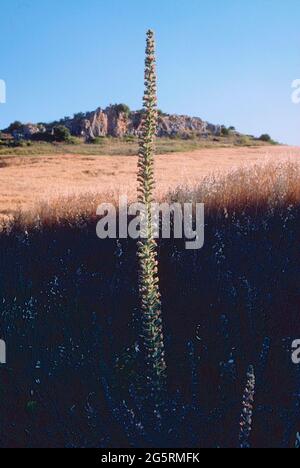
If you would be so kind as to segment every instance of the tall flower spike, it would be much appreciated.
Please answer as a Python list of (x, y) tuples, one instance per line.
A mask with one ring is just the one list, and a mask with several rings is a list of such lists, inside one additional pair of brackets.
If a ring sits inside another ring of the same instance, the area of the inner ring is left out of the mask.
[(243, 406), (240, 425), (240, 437), (239, 435), (240, 448), (250, 448), (250, 438), (252, 430), (253, 410), (256, 383), (254, 367), (250, 366), (248, 370), (247, 377), (247, 382), (243, 399)]
[(144, 205), (144, 211), (141, 215), (142, 219), (141, 239), (138, 244), (139, 276), (139, 289), (142, 319), (142, 333), (143, 347), (147, 371), (147, 380), (151, 387), (154, 399), (164, 385), (166, 371), (160, 298), (157, 253), (157, 244), (154, 237), (151, 206), (153, 201), (153, 193), (155, 184), (154, 173), (154, 147), (157, 128), (157, 112), (155, 42), (153, 31), (149, 30), (147, 34), (147, 41), (145, 67), (145, 84), (143, 121), (140, 142), (138, 169), (138, 201)]

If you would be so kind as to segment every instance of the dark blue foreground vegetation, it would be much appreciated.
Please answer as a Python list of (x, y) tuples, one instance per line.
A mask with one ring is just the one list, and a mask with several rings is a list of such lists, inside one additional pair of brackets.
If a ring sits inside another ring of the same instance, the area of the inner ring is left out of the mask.
[(136, 244), (132, 241), (99, 241), (95, 235), (95, 223), (70, 226), (62, 224), (56, 227), (33, 229), (26, 233), (16, 225), (9, 233), (2, 233), (0, 240), (0, 295), (1, 337), (7, 341), (8, 365), (0, 367), (0, 446), (8, 447), (238, 447), (243, 394), (249, 365), (255, 366), (256, 388), (253, 424), (250, 443), (252, 447), (293, 447), (299, 430), (300, 406), (300, 367), (293, 364), (291, 358), (291, 342), (300, 336), (300, 269), (300, 206), (280, 207), (268, 210), (256, 206), (238, 214), (210, 213), (206, 218), (206, 244), (201, 251), (185, 251), (183, 241), (163, 241), (159, 243), (160, 271), (168, 371), (168, 392), (157, 415), (148, 399), (139, 352), (139, 316), (137, 290)]

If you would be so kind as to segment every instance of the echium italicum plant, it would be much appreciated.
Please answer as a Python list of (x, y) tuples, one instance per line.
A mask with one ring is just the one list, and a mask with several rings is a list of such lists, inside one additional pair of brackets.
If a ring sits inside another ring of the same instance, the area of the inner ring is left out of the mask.
[(143, 121), (140, 142), (138, 169), (138, 201), (143, 204), (141, 238), (138, 244), (139, 278), (139, 289), (142, 320), (142, 341), (148, 380), (154, 399), (163, 389), (165, 385), (166, 372), (161, 305), (161, 298), (159, 288), (157, 249), (157, 244), (154, 237), (151, 206), (153, 201), (155, 183), (154, 174), (154, 150), (157, 127), (157, 94), (155, 48), (154, 32), (150, 30), (147, 33), (147, 41), (145, 67), (145, 84)]

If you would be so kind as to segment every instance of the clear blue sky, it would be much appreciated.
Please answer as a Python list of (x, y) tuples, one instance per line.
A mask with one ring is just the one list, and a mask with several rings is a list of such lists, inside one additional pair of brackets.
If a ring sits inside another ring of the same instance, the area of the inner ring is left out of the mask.
[(0, 58), (0, 78), (7, 82), (7, 104), (0, 106), (0, 129), (14, 120), (29, 121), (47, 121), (117, 102), (125, 102), (133, 109), (140, 108), (143, 89), (143, 69), (145, 30), (150, 27), (156, 30), (159, 80), (159, 108), (170, 113), (183, 113), (199, 116), (211, 122), (235, 126), (241, 131), (258, 135), (267, 132), (280, 141), (300, 145), (300, 105), (291, 104), (291, 82), (300, 77), (300, 0), (294, 0), (44, 0), (1, 0)]

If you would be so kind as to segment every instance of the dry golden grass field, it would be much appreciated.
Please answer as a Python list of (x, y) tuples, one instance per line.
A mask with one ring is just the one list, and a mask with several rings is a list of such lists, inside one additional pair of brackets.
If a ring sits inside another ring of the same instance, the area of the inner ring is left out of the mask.
[[(19, 211), (30, 211), (35, 205), (45, 202), (50, 203), (56, 199), (63, 197), (77, 196), (88, 193), (99, 193), (128, 194), (130, 198), (135, 197), (137, 164), (137, 157), (133, 156), (109, 155), (102, 155), (50, 154), (52, 155), (1, 156), (0, 161), (0, 216), (2, 220)], [(201, 149), (189, 152), (156, 155), (157, 194), (161, 195), (172, 189), (183, 185), (193, 186), (200, 182), (204, 177), (213, 173), (223, 175), (235, 169), (259, 163), (287, 161), (300, 161), (300, 148), (284, 146), (264, 146), (260, 147), (222, 148)]]

